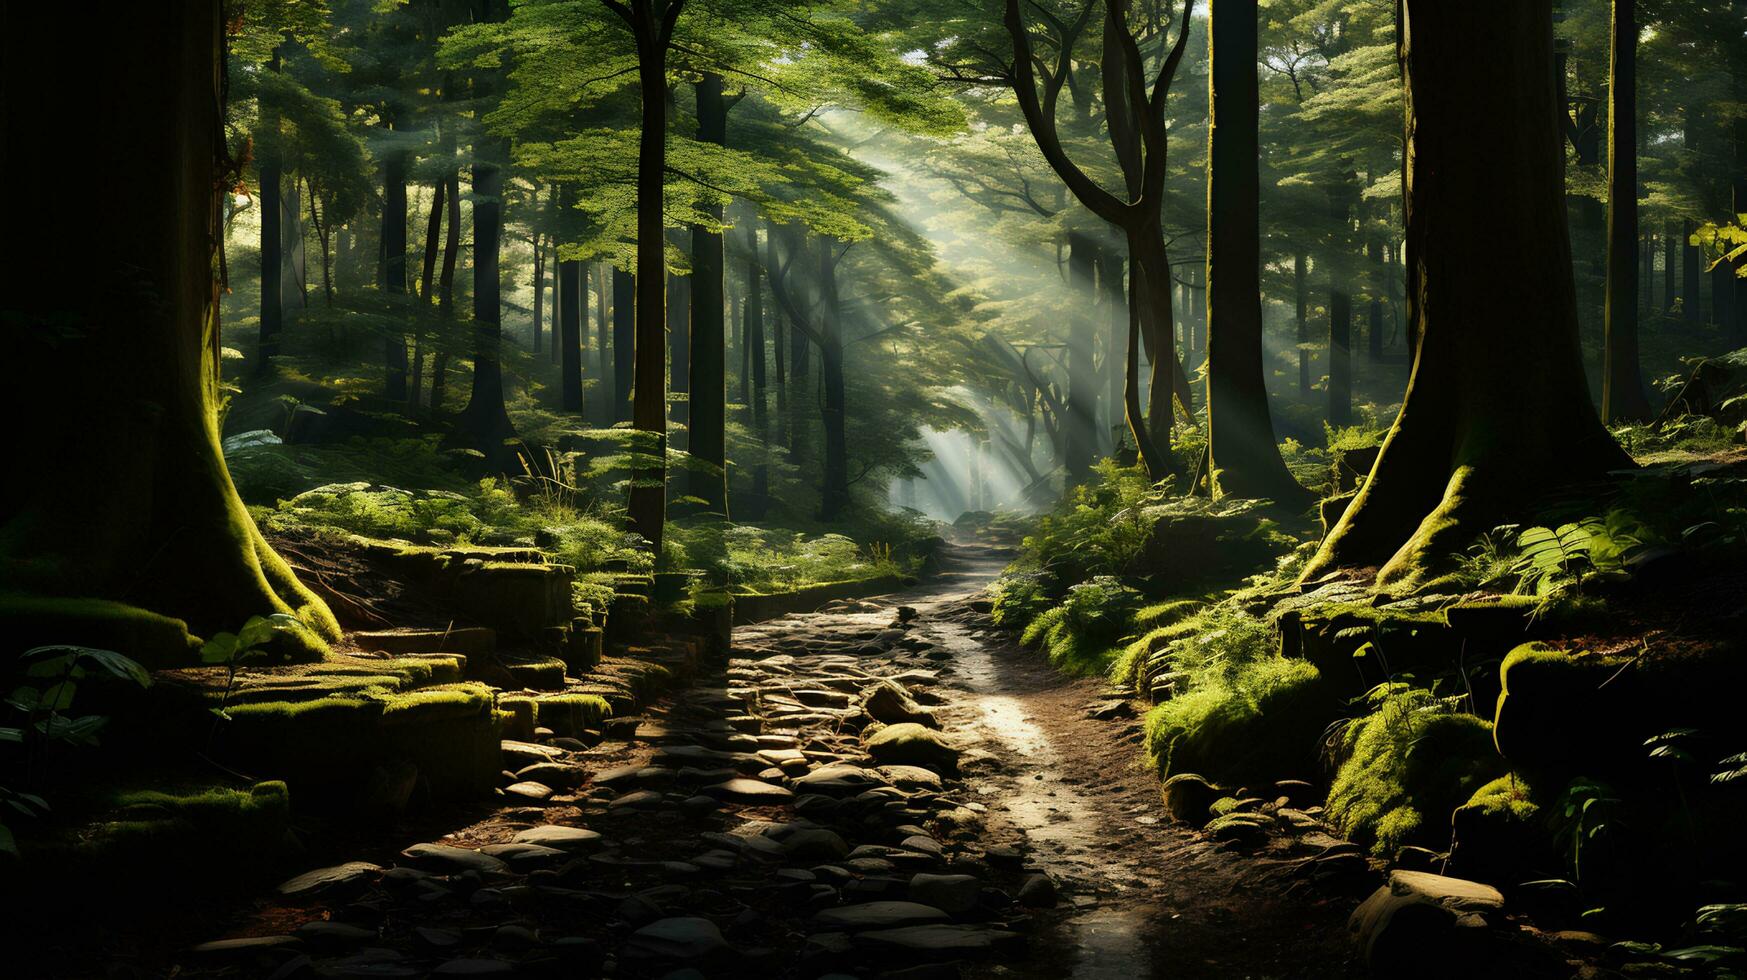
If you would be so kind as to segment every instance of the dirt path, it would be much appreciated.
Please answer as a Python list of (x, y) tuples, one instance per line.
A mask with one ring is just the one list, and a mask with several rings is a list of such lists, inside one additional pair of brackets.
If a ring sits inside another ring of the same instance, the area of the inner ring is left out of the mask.
[[(1004, 640), (975, 609), (975, 598), (1011, 556), (1000, 549), (966, 543), (950, 549), (942, 570), (913, 591), (736, 629), (731, 661), (653, 706), (642, 719), (617, 721), (600, 746), (506, 743), (505, 797), (490, 816), (410, 847), (356, 855), (365, 863), (325, 869), (256, 903), (222, 939), (179, 957), (178, 975), (282, 976), (954, 977), (1336, 977), (1355, 973), (1344, 925), (1351, 895), (1309, 890), (1291, 877), (1316, 836), (1242, 856), (1163, 823), (1156, 776), (1143, 768), (1138, 719), (1093, 720), (1086, 708), (1106, 695), (1095, 681), (1064, 679)], [(957, 757), (891, 758), (869, 744), (863, 698), (884, 679), (896, 679), (958, 748)]]

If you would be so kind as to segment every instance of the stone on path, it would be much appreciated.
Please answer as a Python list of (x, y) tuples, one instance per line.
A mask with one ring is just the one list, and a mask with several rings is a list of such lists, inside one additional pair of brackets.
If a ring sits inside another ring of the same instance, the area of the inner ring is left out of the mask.
[(505, 787), (504, 792), (512, 796), (534, 801), (545, 801), (553, 795), (554, 791), (550, 786), (534, 781), (520, 781)]
[(975, 909), (979, 905), (982, 883), (976, 877), (964, 874), (938, 874), (918, 873), (911, 878), (908, 887), (910, 898), (919, 903), (935, 907), (954, 915), (962, 915)]
[(889, 680), (883, 680), (865, 690), (862, 701), (862, 707), (869, 717), (885, 724), (916, 723), (931, 728), (938, 728), (939, 724), (934, 714), (921, 706), (900, 683)]
[(721, 953), (729, 948), (718, 927), (710, 920), (698, 917), (673, 917), (659, 919), (636, 930), (627, 941), (625, 952), (654, 959), (671, 960), (695, 960)]
[(538, 763), (554, 761), (563, 756), (563, 751), (553, 747), (525, 741), (505, 739), (501, 741), (501, 750), (506, 762), (519, 768)]
[(1019, 933), (978, 925), (958, 925), (938, 923), (864, 932), (856, 936), (856, 943), (910, 956), (933, 959), (985, 953), (997, 947), (1020, 939)]
[(1379, 888), (1354, 911), (1348, 924), (1364, 952), (1366, 960), (1375, 974), (1389, 976), (1447, 972), (1464, 964), (1484, 962), (1489, 933), (1487, 916), (1502, 910), (1504, 900), (1500, 891), (1486, 884), (1429, 873), (1398, 870), (1391, 873), (1388, 885)]
[(852, 930), (886, 929), (947, 921), (951, 916), (939, 908), (906, 901), (879, 901), (822, 910), (813, 917), (814, 924), (823, 929)]
[(599, 833), (588, 829), (551, 824), (529, 828), (518, 832), (513, 839), (515, 843), (536, 845), (561, 849), (577, 849), (598, 847), (603, 839)]
[(363, 884), (381, 874), (384, 868), (368, 862), (357, 861), (313, 870), (280, 883), (276, 890), (279, 895), (286, 897), (295, 897), (349, 889)]
[(426, 864), (441, 865), (455, 871), (474, 871), (482, 873), (501, 873), (508, 869), (504, 861), (476, 850), (437, 843), (419, 843), (400, 852), (406, 858)]
[(793, 799), (794, 793), (787, 788), (757, 779), (737, 777), (704, 788), (702, 793), (730, 802), (758, 806), (782, 805)]
[(901, 723), (883, 727), (866, 739), (866, 748), (875, 761), (883, 765), (916, 765), (939, 772), (956, 772), (959, 752), (942, 734), (915, 723)]
[(1041, 873), (1032, 875), (1025, 879), (1015, 897), (1020, 904), (1030, 908), (1053, 908), (1057, 903), (1057, 887), (1054, 881), (1047, 875)]

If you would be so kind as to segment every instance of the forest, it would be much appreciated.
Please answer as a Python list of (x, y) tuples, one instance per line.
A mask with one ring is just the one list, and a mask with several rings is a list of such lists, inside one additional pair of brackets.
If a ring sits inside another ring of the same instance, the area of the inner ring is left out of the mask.
[(1747, 978), (1747, 0), (189, 0), (82, 8), (0, 1), (0, 186), (12, 188), (3, 289), (11, 475), (0, 488), (0, 869), (4, 975), (23, 978), (614, 977), (621, 978)]

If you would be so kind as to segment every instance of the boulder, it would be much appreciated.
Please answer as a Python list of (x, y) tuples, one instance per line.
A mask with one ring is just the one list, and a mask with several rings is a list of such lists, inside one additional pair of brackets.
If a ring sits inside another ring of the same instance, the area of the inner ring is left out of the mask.
[(1482, 883), (1424, 872), (1398, 870), (1391, 873), (1389, 882), (1366, 899), (1349, 918), (1349, 930), (1354, 934), (1373, 973), (1380, 976), (1448, 976), (1469, 975), (1485, 961), (1489, 943), (1488, 917), (1501, 911), (1505, 900), (1498, 890)]
[(978, 878), (965, 874), (938, 874), (918, 873), (911, 878), (908, 887), (908, 893), (911, 900), (921, 904), (938, 908), (952, 915), (963, 915), (977, 908), (981, 894), (982, 884)]
[(449, 872), (474, 871), (484, 874), (505, 872), (508, 868), (504, 861), (476, 850), (435, 843), (420, 843), (403, 850), (402, 856), (422, 864), (440, 867)]
[(382, 873), (383, 868), (372, 863), (357, 861), (310, 871), (281, 883), (276, 890), (281, 897), (300, 897), (353, 891), (374, 880)]
[(942, 773), (954, 773), (957, 769), (959, 750), (942, 734), (917, 723), (902, 723), (885, 726), (866, 738), (866, 748), (875, 761), (882, 765), (915, 765)]
[(922, 707), (899, 682), (889, 680), (883, 680), (865, 689), (862, 698), (862, 709), (871, 718), (885, 724), (915, 723), (931, 728), (938, 728), (939, 724), (932, 712)]

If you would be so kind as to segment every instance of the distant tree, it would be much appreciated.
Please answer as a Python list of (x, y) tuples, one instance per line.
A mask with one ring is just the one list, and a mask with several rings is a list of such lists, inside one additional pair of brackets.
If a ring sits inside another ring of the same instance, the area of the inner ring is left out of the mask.
[(1608, 96), (1608, 172), (1607, 261), (1601, 411), (1603, 421), (1644, 420), (1653, 414), (1646, 396), (1640, 368), (1638, 333), (1639, 297), (1638, 148), (1636, 69), (1638, 34), (1634, 0), (1613, 0), (1611, 28), (1612, 63)]

